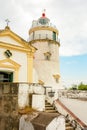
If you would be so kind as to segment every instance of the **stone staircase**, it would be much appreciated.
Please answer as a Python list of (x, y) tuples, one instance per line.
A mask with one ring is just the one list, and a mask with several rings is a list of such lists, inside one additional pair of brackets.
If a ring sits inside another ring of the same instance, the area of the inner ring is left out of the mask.
[[(45, 112), (52, 113), (58, 113), (58, 112), (53, 105), (52, 105), (46, 101), (45, 102)], [(66, 130), (74, 130), (74, 129), (69, 122), (70, 121), (66, 121)], [(59, 114), (60, 114), (60, 113), (59, 112)]]

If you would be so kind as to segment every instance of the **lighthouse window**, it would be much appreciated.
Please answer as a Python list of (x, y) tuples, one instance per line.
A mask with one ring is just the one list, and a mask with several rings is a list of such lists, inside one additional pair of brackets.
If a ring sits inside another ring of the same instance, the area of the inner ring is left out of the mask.
[(46, 56), (46, 60), (50, 60), (50, 56)]
[(50, 52), (48, 52), (44, 53), (44, 55), (46, 60), (50, 60), (51, 54)]
[(35, 32), (33, 32), (33, 39), (34, 41)]
[(39, 23), (40, 23), (44, 25), (44, 24), (48, 23), (48, 20), (45, 18), (41, 18), (40, 20), (39, 18)]
[(53, 40), (56, 40), (56, 34), (57, 33), (53, 32)]

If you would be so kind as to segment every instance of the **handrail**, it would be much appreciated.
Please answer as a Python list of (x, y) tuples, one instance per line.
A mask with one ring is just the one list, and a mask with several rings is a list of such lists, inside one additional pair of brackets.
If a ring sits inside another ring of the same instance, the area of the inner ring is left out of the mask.
[(63, 109), (69, 113), (67, 114), (70, 114), (80, 126), (86, 130), (87, 129), (87, 125), (83, 122), (72, 112), (62, 103), (58, 98), (56, 101), (56, 103), (58, 103), (61, 107), (65, 108)]

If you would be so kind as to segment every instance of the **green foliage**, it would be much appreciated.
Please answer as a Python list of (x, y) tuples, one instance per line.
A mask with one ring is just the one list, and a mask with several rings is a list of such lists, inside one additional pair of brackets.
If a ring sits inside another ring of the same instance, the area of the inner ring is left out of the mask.
[(87, 85), (86, 85), (81, 82), (78, 86), (78, 90), (87, 90)]
[(87, 90), (87, 85), (82, 83), (82, 82), (78, 85), (73, 84), (69, 89), (70, 90)]
[(71, 90), (77, 90), (77, 85), (73, 84), (72, 87), (68, 88)]

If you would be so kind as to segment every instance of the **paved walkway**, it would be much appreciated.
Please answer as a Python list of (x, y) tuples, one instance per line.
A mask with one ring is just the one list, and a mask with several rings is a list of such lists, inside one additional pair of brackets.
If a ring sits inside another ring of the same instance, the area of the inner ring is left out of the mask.
[(87, 125), (87, 101), (83, 101), (75, 99), (61, 98), (60, 97), (61, 102), (67, 107), (69, 108), (67, 109), (69, 109), (81, 120)]

